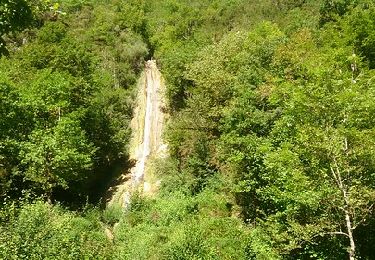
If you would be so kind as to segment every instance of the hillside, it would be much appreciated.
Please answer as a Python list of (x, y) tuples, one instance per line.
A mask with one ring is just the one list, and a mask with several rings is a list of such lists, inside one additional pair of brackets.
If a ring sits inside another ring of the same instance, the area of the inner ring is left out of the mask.
[(0, 259), (341, 259), (375, 259), (375, 212), (375, 3), (370, 0), (126, 0), (4, 0), (0, 5)]

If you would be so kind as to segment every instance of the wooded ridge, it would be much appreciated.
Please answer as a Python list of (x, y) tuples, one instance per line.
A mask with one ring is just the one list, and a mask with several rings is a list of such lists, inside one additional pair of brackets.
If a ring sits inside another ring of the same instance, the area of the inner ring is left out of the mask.
[[(101, 0), (2, 0), (0, 7), (0, 259), (351, 259), (375, 259), (375, 214), (375, 2), (370, 0)], [(162, 108), (169, 116), (163, 139), (167, 144), (169, 156), (152, 159), (149, 165), (152, 177), (161, 184), (151, 196), (133, 192), (127, 211), (119, 205), (104, 208), (103, 195), (119, 174), (126, 174), (135, 162), (129, 159), (130, 124), (136, 104), (137, 84), (147, 60), (155, 59), (165, 80), (167, 105)]]

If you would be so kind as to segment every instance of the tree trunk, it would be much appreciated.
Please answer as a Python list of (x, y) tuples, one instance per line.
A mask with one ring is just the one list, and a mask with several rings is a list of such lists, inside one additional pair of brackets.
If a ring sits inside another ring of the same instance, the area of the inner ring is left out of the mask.
[(347, 230), (348, 237), (350, 241), (349, 258), (351, 260), (355, 260), (355, 243), (353, 235), (353, 231), (351, 219), (348, 211), (346, 209), (345, 212), (345, 218), (346, 222)]
[[(351, 206), (348, 192), (346, 187), (343, 182), (340, 170), (339, 169), (337, 162), (334, 157), (334, 162), (336, 170), (332, 167), (331, 166), (331, 171), (333, 175), (337, 185), (342, 194), (344, 203), (344, 209), (343, 209), (345, 217), (346, 224), (347, 230), (347, 235), (349, 239), (350, 244), (349, 253), (349, 260), (355, 260), (355, 243), (353, 235), (353, 231), (351, 215)], [(345, 138), (345, 144), (347, 150), (347, 142)]]
[[(351, 218), (350, 211), (351, 207), (350, 206), (350, 202), (347, 190), (346, 189), (342, 184), (341, 186), (342, 192), (344, 200), (345, 206), (344, 205), (345, 222), (346, 220), (347, 234), (350, 242), (349, 255), (349, 260), (355, 260), (355, 243), (353, 235), (352, 219)], [(340, 174), (339, 176), (339, 178), (341, 185), (342, 183)]]

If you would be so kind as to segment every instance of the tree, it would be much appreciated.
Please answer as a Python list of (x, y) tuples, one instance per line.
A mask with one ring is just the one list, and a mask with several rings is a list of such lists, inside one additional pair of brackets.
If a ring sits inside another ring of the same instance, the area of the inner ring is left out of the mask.
[(28, 131), (29, 127), (28, 113), (19, 105), (20, 97), (13, 85), (8, 80), (1, 78), (0, 81), (0, 179), (1, 195), (4, 195), (7, 191), (11, 183), (11, 179), (10, 175), (13, 167), (18, 163), (15, 154), (18, 154), (19, 149), (18, 145), (20, 140), (24, 139), (25, 135)]
[(29, 5), (28, 5), (27, 1), (23, 0), (5, 0), (0, 2), (0, 55), (7, 53), (4, 40), (2, 37), (8, 33), (17, 31), (22, 29), (29, 25), (32, 20), (32, 12)]
[[(315, 192), (325, 191), (325, 196), (317, 196), (327, 222), (322, 226), (321, 234), (342, 235), (349, 239), (349, 255), (351, 260), (356, 257), (355, 232), (357, 227), (364, 224), (372, 213), (375, 194), (373, 175), (375, 163), (374, 159), (374, 120), (370, 115), (375, 112), (371, 105), (375, 100), (375, 94), (373, 88), (373, 72), (368, 70), (355, 55), (350, 55), (346, 60), (342, 60), (342, 52), (334, 53), (328, 52), (326, 58), (317, 58), (323, 66), (306, 68), (314, 80), (310, 84), (305, 81), (297, 81), (299, 85), (288, 85), (283, 94), (289, 97), (284, 105), (283, 117), (279, 121), (274, 130), (276, 140), (282, 140), (293, 145), (293, 151), (297, 153), (303, 166), (302, 170), (307, 177), (312, 178), (314, 183), (320, 187)], [(340, 68), (338, 72), (334, 67)], [(333, 61), (334, 66), (329, 64)], [(284, 136), (287, 132), (289, 137)]]
[(21, 164), (25, 170), (25, 179), (35, 183), (46, 192), (50, 199), (53, 188), (57, 187), (68, 188), (70, 182), (80, 180), (86, 177), (86, 173), (90, 170), (93, 164), (93, 157), (95, 153), (95, 149), (91, 143), (86, 139), (85, 134), (80, 127), (79, 121), (65, 117), (59, 121), (57, 125), (50, 129), (37, 129), (32, 132), (28, 141), (22, 144), (21, 157)]
[[(340, 231), (332, 231), (336, 234), (347, 236), (350, 242), (350, 248), (349, 253), (350, 259), (355, 259), (355, 239), (353, 233), (356, 228), (364, 222), (371, 213), (375, 199), (374, 183), (372, 179), (375, 163), (374, 159), (375, 138), (374, 140), (375, 133), (372, 127), (373, 120), (367, 116), (368, 110), (366, 106), (374, 101), (374, 94), (371, 89), (367, 89), (371, 83), (361, 82), (356, 85), (365, 84), (364, 88), (355, 86), (351, 82), (351, 80), (347, 80), (345, 85), (339, 83), (337, 87), (344, 89), (335, 97), (331, 92), (330, 96), (337, 101), (328, 106), (336, 110), (335, 122), (328, 119), (324, 126), (311, 124), (301, 126), (304, 130), (300, 129), (302, 145), (313, 153), (311, 160), (317, 160), (320, 165), (320, 170), (322, 175), (318, 180), (322, 181), (322, 186), (327, 185), (327, 189), (331, 189), (333, 193), (331, 199), (333, 203), (330, 207), (335, 209), (338, 215), (337, 223), (336, 224)], [(319, 111), (326, 117), (329, 115), (329, 111)], [(341, 227), (345, 226), (347, 231), (341, 231)], [(365, 105), (358, 105), (359, 102)]]

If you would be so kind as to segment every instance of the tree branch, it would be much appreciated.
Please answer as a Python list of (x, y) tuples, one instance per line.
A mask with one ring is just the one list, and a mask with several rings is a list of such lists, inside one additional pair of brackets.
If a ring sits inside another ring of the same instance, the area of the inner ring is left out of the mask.
[(344, 235), (344, 236), (348, 237), (350, 236), (346, 233), (341, 231), (337, 231), (333, 232), (326, 232), (321, 235)]

